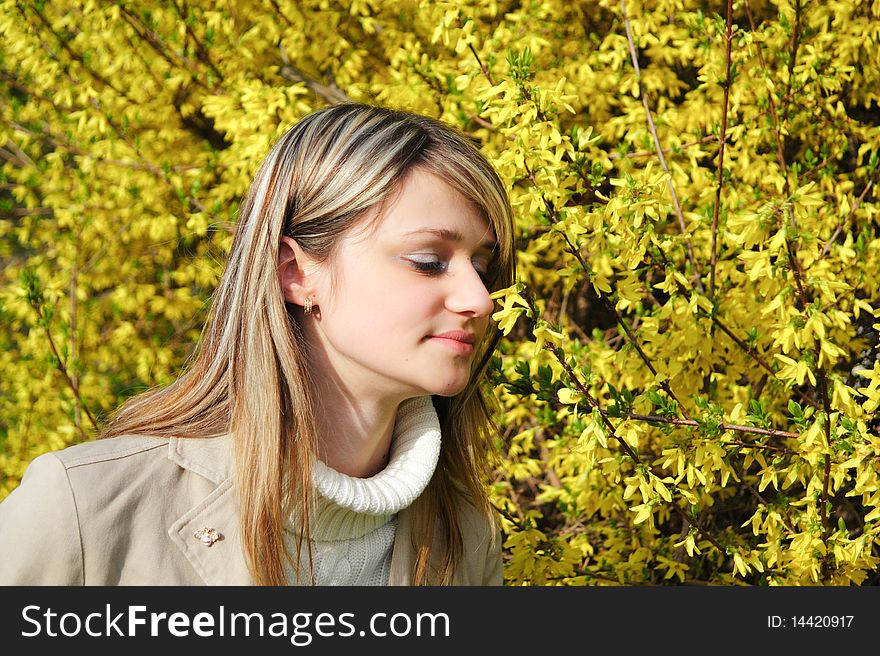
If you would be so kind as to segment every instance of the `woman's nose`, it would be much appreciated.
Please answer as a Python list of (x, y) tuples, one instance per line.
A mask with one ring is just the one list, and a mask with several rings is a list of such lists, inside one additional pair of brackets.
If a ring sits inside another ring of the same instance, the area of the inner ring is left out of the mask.
[(447, 299), (447, 305), (449, 309), (458, 313), (469, 313), (475, 316), (480, 317), (489, 316), (494, 308), (494, 303), (491, 298), (484, 282), (476, 268), (470, 262), (458, 268), (458, 275), (452, 276), (452, 287)]

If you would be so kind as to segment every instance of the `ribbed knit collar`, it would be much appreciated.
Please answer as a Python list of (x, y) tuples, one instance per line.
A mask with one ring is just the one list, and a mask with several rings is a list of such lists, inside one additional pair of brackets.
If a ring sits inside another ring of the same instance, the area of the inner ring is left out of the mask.
[(369, 478), (355, 478), (336, 471), (317, 459), (313, 466), (313, 483), (317, 492), (312, 513), (311, 538), (319, 540), (340, 540), (360, 537), (389, 521), (394, 514), (407, 507), (423, 492), (435, 470), (439, 456), (441, 441), (439, 420), (430, 395), (402, 401), (398, 409), (393, 430), (389, 461), (382, 471)]

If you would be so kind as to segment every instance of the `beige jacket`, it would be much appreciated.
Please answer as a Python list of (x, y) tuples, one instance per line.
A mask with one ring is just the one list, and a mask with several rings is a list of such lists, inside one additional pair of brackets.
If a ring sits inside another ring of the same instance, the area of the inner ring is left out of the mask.
[[(252, 581), (241, 547), (236, 495), (233, 487), (230, 442), (228, 437), (197, 439), (173, 439), (127, 436), (85, 443), (38, 457), (29, 466), (20, 485), (0, 505), (0, 585), (251, 585)], [(463, 561), (454, 576), (454, 585), (502, 585), (498, 529), (490, 525), (468, 504), (463, 502), (460, 519), (463, 536)], [(413, 513), (407, 508), (399, 513), (391, 565), (389, 585), (410, 585), (413, 551), (409, 537)], [(200, 528), (215, 528), (221, 538), (208, 547), (193, 535)]]

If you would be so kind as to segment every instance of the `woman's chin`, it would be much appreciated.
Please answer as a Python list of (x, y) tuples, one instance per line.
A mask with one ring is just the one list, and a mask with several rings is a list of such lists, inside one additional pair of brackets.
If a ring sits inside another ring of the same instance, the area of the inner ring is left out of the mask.
[(453, 381), (449, 381), (448, 383), (435, 386), (427, 393), (438, 396), (451, 397), (456, 395), (463, 391), (467, 384), (467, 380), (457, 380)]

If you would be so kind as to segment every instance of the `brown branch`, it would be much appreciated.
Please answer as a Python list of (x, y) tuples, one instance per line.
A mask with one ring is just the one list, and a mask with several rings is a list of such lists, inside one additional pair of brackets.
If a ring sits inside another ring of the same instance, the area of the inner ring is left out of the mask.
[(717, 169), (717, 181), (712, 226), (711, 258), (710, 271), (709, 296), (710, 301), (714, 303), (715, 291), (715, 281), (717, 261), (717, 237), (723, 179), (723, 168), (725, 149), (727, 138), (727, 128), (729, 97), (730, 88), (732, 83), (731, 74), (732, 11), (733, 0), (728, 0), (727, 5), (726, 30), (725, 34), (726, 48), (726, 76), (723, 93), (722, 116), (721, 130), (719, 136), (719, 151)]
[(505, 509), (500, 507), (493, 502), (492, 501), (492, 505), (498, 513), (513, 524), (521, 532), (525, 531), (528, 527), (524, 524), (522, 520), (517, 517), (513, 515)]
[[(742, 350), (771, 375), (775, 378), (776, 372), (758, 353), (737, 336), (714, 313), (706, 313), (700, 309), (701, 313), (708, 318), (724, 332)], [(610, 313), (614, 314), (618, 322), (624, 329), (625, 335), (630, 338), (637, 351), (652, 373), (656, 376), (656, 372), (647, 357), (641, 349), (631, 330), (627, 329), (626, 323), (614, 307), (605, 298), (600, 296), (599, 299)], [(576, 258), (589, 277), (591, 269), (579, 252), (563, 233), (570, 251)], [(794, 389), (803, 402), (817, 408), (817, 402), (799, 389)], [(689, 418), (684, 407), (664, 382), (661, 386), (668, 395), (679, 403), (685, 418)], [(658, 250), (663, 262), (658, 264), (655, 257), (651, 254), (651, 263), (656, 267), (664, 268), (668, 263), (663, 252)], [(552, 218), (555, 220), (555, 209), (544, 199)], [(648, 294), (649, 299), (659, 306), (659, 303), (654, 297)], [(536, 187), (538, 187), (534, 177), (529, 171), (531, 180)], [(683, 290), (690, 295), (694, 290)]]
[[(51, 24), (41, 11), (32, 4), (31, 7), (34, 13), (48, 30), (56, 39), (72, 59), (80, 64), (84, 70), (97, 80), (130, 102), (136, 102), (123, 90), (118, 88), (104, 76), (87, 65), (81, 55), (72, 49), (67, 40), (61, 35), (57, 33)], [(23, 18), (27, 19), (23, 11), (19, 5), (19, 10)]]
[(197, 59), (208, 65), (219, 81), (223, 81), (224, 77), (211, 59), (209, 54), (203, 43), (199, 39), (195, 32), (191, 29), (190, 22), (184, 14), (184, 10), (188, 10), (186, 3), (182, 0), (179, 7), (176, 0), (171, 1), (179, 17), (184, 24), (187, 37), (191, 39), (195, 45)]
[[(149, 162), (143, 163), (124, 160), (102, 158), (94, 155), (76, 145), (64, 140), (51, 132), (36, 132), (7, 119), (0, 117), (0, 121), (17, 131), (45, 140), (55, 148), (62, 148), (73, 154), (90, 158), (97, 164), (106, 164), (114, 166), (119, 166), (135, 170), (145, 170), (157, 174), (157, 167)], [(198, 169), (200, 167), (193, 165), (178, 165), (170, 167), (172, 171), (178, 172)], [(7, 142), (8, 146), (13, 142)]]
[[(713, 314), (706, 314), (706, 316), (747, 354), (751, 357), (764, 369), (772, 376), (776, 378), (776, 373), (757, 352), (746, 344), (743, 340), (738, 337), (719, 319)], [(814, 407), (817, 407), (817, 402), (798, 389), (793, 390), (799, 395), (802, 401)]]
[[(76, 363), (78, 359), (78, 342), (76, 338), (77, 318), (78, 261), (80, 249), (80, 230), (77, 229), (74, 239), (74, 255), (71, 270), (70, 289), (69, 293), (70, 299), (70, 327), (69, 350), (71, 360)], [(84, 433), (82, 426), (82, 406), (79, 394), (79, 381), (77, 372), (75, 367), (71, 373), (71, 384), (74, 394), (75, 403), (74, 410), (74, 419), (77, 430), (80, 434)]]
[[(657, 155), (657, 149), (653, 150), (646, 150), (633, 152), (622, 155), (615, 151), (607, 152), (606, 154), (611, 160), (620, 159), (621, 157), (632, 158), (649, 157)], [(677, 148), (684, 149), (718, 140), (714, 135), (708, 135), (700, 139), (682, 144)], [(675, 149), (671, 148), (662, 148), (661, 152), (669, 154), (674, 153)]]
[[(561, 348), (553, 345), (545, 345), (546, 349), (552, 352), (568, 375), (570, 379), (587, 401), (590, 408), (599, 408), (599, 404), (566, 361)], [(617, 440), (623, 450), (632, 460), (637, 465), (640, 461), (639, 456), (625, 440), (616, 434), (617, 428), (608, 420), (607, 413), (599, 412), (602, 420), (609, 432), (609, 436)]]
[[(786, 245), (798, 289), (798, 309), (805, 312), (811, 303), (811, 297), (803, 282), (804, 275), (800, 263), (794, 250), (792, 241), (786, 236)], [(816, 365), (816, 372), (817, 386), (821, 395), (822, 404), (825, 417), (825, 428), (827, 448), (831, 449), (830, 423), (831, 411), (828, 393), (828, 380), (826, 368)], [(819, 503), (821, 504), (820, 513), (825, 530), (824, 535), (826, 540), (831, 534), (833, 529), (829, 522), (830, 520), (827, 510), (829, 501), (830, 465), (830, 454), (826, 451), (824, 459), (823, 489)]]
[(319, 97), (331, 104), (340, 104), (350, 102), (350, 98), (334, 84), (332, 85), (326, 85), (307, 76), (292, 65), (283, 44), (279, 44), (279, 48), (283, 65), (280, 70), (281, 76), (293, 82), (302, 82)]
[[(824, 464), (822, 494), (820, 500), (821, 505), (820, 514), (824, 528), (824, 538), (827, 540), (833, 532), (828, 511), (830, 488), (830, 478), (831, 460), (830, 453), (826, 452), (824, 455)], [(823, 367), (819, 373), (818, 381), (822, 398), (823, 406), (825, 410), (825, 420), (824, 425), (827, 444), (827, 448), (831, 450), (831, 420), (830, 403), (828, 395), (828, 380)]]
[[(125, 30), (123, 25), (122, 30), (129, 51), (136, 55), (142, 67), (142, 70), (153, 80), (155, 92), (165, 88), (165, 83), (160, 78), (157, 64), (154, 57), (153, 61), (149, 61), (146, 56), (147, 48), (143, 48), (140, 42), (145, 40), (135, 27), (129, 23), (130, 30)], [(124, 20), (129, 20), (124, 16)]]
[[(786, 236), (785, 242), (790, 265), (798, 291), (797, 306), (799, 310), (804, 311), (809, 307), (811, 301), (809, 293), (804, 284), (804, 275), (792, 241)], [(799, 0), (795, 0), (795, 22), (788, 68), (788, 79), (784, 96), (789, 97), (792, 87), (792, 79), (800, 42), (801, 13), (803, 8)], [(825, 466), (823, 481), (823, 488), (820, 500), (820, 511), (826, 540), (832, 531), (827, 510), (830, 481), (830, 454), (826, 452), (824, 460)], [(784, 178), (784, 187), (786, 196), (790, 196), (790, 183), (787, 173), (787, 168), (782, 147), (783, 140), (780, 129), (772, 93), (769, 97), (777, 140), (777, 159)], [(823, 367), (817, 367), (816, 375), (824, 412), (826, 416), (826, 435), (829, 450), (831, 448), (830, 435), (830, 421), (831, 409), (827, 390), (828, 384), (827, 373)], [(790, 204), (785, 209), (793, 229), (797, 230), (797, 225)], [(745, 6), (752, 31), (756, 31), (748, 0), (746, 0)], [(756, 41), (760, 63), (766, 74), (766, 68), (760, 44)]]
[[(796, 302), (797, 309), (804, 312), (811, 303), (811, 298), (804, 284), (804, 273), (796, 253), (794, 243), (786, 234), (785, 238), (786, 250), (789, 260), (789, 264), (793, 274), (798, 292)], [(793, 224), (793, 217), (789, 208), (787, 212)]]
[[(63, 376), (73, 393), (77, 406), (82, 408), (96, 432), (98, 428), (97, 423), (89, 410), (82, 402), (77, 384), (71, 377), (59, 354), (48, 326), (48, 321), (43, 313), (41, 303), (37, 300), (31, 300), (31, 304), (38, 316), (38, 322), (42, 327), (46, 336), (58, 370)], [(81, 438), (88, 439), (81, 425), (77, 425)]]
[[(733, 424), (719, 423), (717, 427), (723, 431), (728, 431), (757, 434), (790, 439), (796, 439), (800, 437), (799, 433), (794, 433), (785, 431)], [(700, 427), (699, 422), (692, 420), (687, 420), (654, 415), (645, 415), (634, 413), (628, 413), (624, 418), (681, 426)], [(746, 443), (739, 443), (744, 446), (760, 448), (767, 448), (792, 453), (784, 448), (763, 445), (758, 445)]]
[[(118, 1), (114, 3), (120, 7), (121, 14), (137, 36), (144, 41), (161, 57), (172, 67), (176, 67), (180, 64), (174, 61), (164, 45), (165, 45), (160, 36), (146, 26), (137, 15), (133, 14), (123, 3)], [(192, 64), (182, 53), (179, 57), (188, 70), (192, 70)], [(194, 77), (195, 82), (203, 86), (205, 85)]]
[(18, 146), (18, 144), (11, 140), (8, 140), (5, 145), (12, 150), (17, 157), (25, 161), (28, 165), (32, 167), (36, 167), (36, 164), (32, 158), (24, 151)]
[[(53, 147), (57, 148), (61, 147), (66, 149), (73, 153), (82, 155), (86, 154), (83, 150), (59, 138), (55, 135), (49, 132), (37, 132), (29, 129), (17, 123), (6, 118), (0, 117), (0, 122), (2, 122), (16, 131), (48, 141)], [(32, 165), (36, 165), (31, 160)]]
[[(655, 378), (659, 375), (650, 359), (644, 351), (635, 335), (623, 317), (612, 303), (606, 297), (600, 295), (598, 298), (608, 311), (614, 315), (617, 322), (624, 331), (629, 340), (644, 363)], [(538, 183), (534, 174), (525, 162), (525, 166), (529, 179), (535, 188), (540, 192), (551, 221), (555, 224), (558, 220), (558, 215), (554, 206), (544, 195)], [(581, 255), (578, 248), (572, 243), (565, 232), (561, 231), (569, 250), (577, 260), (589, 278), (591, 272), (591, 268)], [(690, 418), (685, 406), (677, 397), (665, 379), (659, 383), (668, 396), (675, 401), (685, 418)]]
[(669, 169), (664, 156), (645, 91), (641, 86), (641, 74), (631, 29), (627, 13), (625, 0), (621, 0), (622, 9), (632, 62), (640, 89), (640, 93), (647, 118), (648, 124), (662, 168), (667, 173), (667, 184), (671, 194), (676, 215), (678, 219), (680, 231), (684, 237), (689, 260), (693, 269), (696, 283), (702, 294), (705, 292), (702, 282), (702, 276), (696, 261), (692, 244), (688, 235), (682, 212)]
[[(608, 311), (614, 315), (617, 322), (624, 331), (629, 341), (633, 346), (641, 359), (655, 378), (659, 375), (650, 359), (644, 351), (635, 335), (623, 317), (612, 303), (606, 297), (599, 295), (599, 299)], [(581, 255), (579, 251), (571, 242), (565, 232), (560, 232), (568, 245), (569, 250), (578, 261), (589, 278), (591, 268)], [(679, 400), (670, 387), (667, 380), (659, 383), (661, 387), (677, 404), (685, 418), (689, 418), (686, 408)], [(545, 204), (549, 207), (555, 224), (555, 210), (545, 198)]]
[(28, 166), (36, 166), (30, 158), (26, 158), (30, 161), (25, 161), (11, 152), (0, 146), (0, 158), (14, 165), (19, 168), (24, 168)]
[[(805, 312), (811, 303), (811, 296), (804, 283), (804, 274), (793, 243), (786, 234), (785, 244), (790, 264), (798, 291), (797, 308)], [(800, 42), (801, 14), (803, 7), (799, 0), (795, 0), (795, 23), (788, 66), (788, 79), (784, 96), (789, 96), (792, 88), (792, 80)], [(826, 452), (824, 459), (823, 487), (819, 503), (825, 540), (831, 535), (832, 529), (827, 508), (830, 490), (830, 453)], [(822, 404), (825, 415), (825, 430), (828, 450), (831, 448), (830, 423), (831, 410), (828, 392), (828, 379), (825, 367), (816, 367), (817, 386), (822, 398)], [(777, 154), (783, 174), (787, 169), (782, 150), (782, 137), (777, 123), (774, 127), (777, 133)], [(786, 212), (793, 228), (797, 231), (797, 224), (790, 204), (787, 204)], [(784, 175), (785, 194), (790, 196), (790, 184), (788, 176)], [(753, 27), (753, 20), (746, 0), (746, 7), (750, 22)], [(761, 62), (763, 67), (763, 56)]]
[(270, 3), (276, 12), (284, 21), (288, 27), (293, 27), (293, 24), (289, 17), (285, 14), (283, 10), (279, 5), (276, 0), (270, 0)]
[[(771, 445), (750, 443), (737, 440), (730, 440), (724, 443), (732, 444), (746, 448), (752, 448), (770, 450), (792, 455), (796, 453), (786, 448)], [(753, 432), (753, 427), (739, 427), (731, 425), (722, 424), (719, 426), (727, 430), (741, 428), (745, 428), (749, 429), (748, 432)], [(785, 433), (782, 431), (772, 431), (775, 433)]]
[[(736, 336), (733, 331), (724, 324), (718, 317), (715, 312), (709, 313), (698, 307), (698, 312), (703, 316), (711, 320), (713, 324), (723, 331), (734, 343), (739, 348), (765, 370), (775, 379), (776, 375), (776, 371), (766, 362), (756, 350), (748, 346), (744, 340)], [(818, 408), (817, 402), (808, 395), (799, 389), (793, 388), (793, 390), (799, 397), (801, 401), (811, 406)], [(659, 264), (655, 257), (651, 254), (651, 264), (656, 268), (664, 269), (666, 265), (665, 256), (662, 251), (658, 251), (664, 262)], [(651, 295), (650, 299), (657, 305), (660, 304)], [(692, 290), (683, 290), (688, 294), (692, 293)]]
[[(598, 403), (592, 396), (587, 388), (567, 363), (560, 348), (552, 345), (545, 345), (546, 349), (552, 352), (572, 381), (587, 401), (591, 408), (600, 409)], [(676, 502), (666, 502), (673, 509), (685, 520), (689, 521), (705, 539), (723, 554), (727, 552), (704, 527), (689, 516)], [(616, 434), (616, 428), (600, 410), (603, 422), (609, 430), (609, 436), (615, 438), (625, 453), (637, 464), (640, 463), (640, 459), (627, 442)], [(646, 466), (653, 475), (650, 466)], [(536, 307), (532, 311), (536, 313)]]
[(799, 0), (795, 0), (795, 23), (793, 32), (791, 50), (788, 65), (788, 77), (785, 95), (789, 94), (792, 88), (792, 82), (794, 70), (796, 63), (800, 43), (801, 31), (801, 20), (803, 7)]
[(482, 73), (486, 78), (492, 86), (496, 86), (494, 80), (489, 70), (484, 64), (472, 44), (467, 45), (471, 51), (476, 59)]
[(42, 94), (36, 91), (22, 83), (12, 74), (4, 70), (0, 72), (0, 78), (9, 85), (25, 94), (30, 98), (38, 99), (51, 105), (56, 112), (64, 116), (68, 116), (72, 112), (81, 110), (82, 106), (72, 105), (64, 107), (59, 105), (50, 97)]
[[(783, 139), (779, 125), (779, 119), (776, 105), (772, 91), (768, 93), (768, 99), (773, 125), (774, 132), (776, 136), (776, 152), (777, 162), (780, 168), (780, 173), (784, 174), (787, 168), (784, 157), (782, 146)], [(754, 41), (756, 47), (760, 65), (765, 74), (769, 76), (763, 55), (763, 52), (759, 40)], [(750, 9), (749, 0), (745, 0), (745, 7), (752, 33), (756, 33), (756, 28), (752, 14)], [(789, 184), (785, 175), (785, 185)]]
[[(480, 125), (493, 131), (496, 131), (497, 129), (491, 122), (475, 114), (471, 114), (469, 117), (472, 121)], [(506, 138), (513, 139), (513, 135), (506, 135)]]
[(111, 117), (109, 113), (104, 111), (96, 99), (92, 98), (90, 102), (95, 109), (103, 114), (104, 118), (108, 123), (117, 135), (129, 148), (147, 167), (150, 172), (165, 179), (166, 175), (157, 167), (146, 159), (139, 151), (133, 142), (127, 136)]
[[(675, 148), (662, 148), (661, 151), (665, 154), (675, 153), (677, 149), (684, 149), (719, 140), (718, 136), (709, 134), (699, 139), (681, 144)], [(632, 152), (622, 155), (615, 151), (605, 153), (610, 159), (614, 160), (623, 157), (630, 158), (651, 157), (657, 155), (657, 149)], [(770, 112), (770, 109), (766, 109), (754, 114), (754, 119), (756, 120), (764, 116)], [(826, 157), (816, 168), (820, 168), (826, 164), (828, 160)]]
[(13, 219), (20, 218), (24, 216), (53, 216), (54, 212), (53, 208), (44, 207), (34, 208), (29, 208), (17, 207), (0, 214), (4, 219)]
[(825, 245), (817, 259), (821, 259), (828, 254), (833, 243), (840, 234), (844, 226), (849, 223), (855, 212), (864, 199), (873, 184), (873, 180), (869, 180), (865, 188), (859, 196), (854, 202), (846, 218), (838, 224), (834, 232)]

